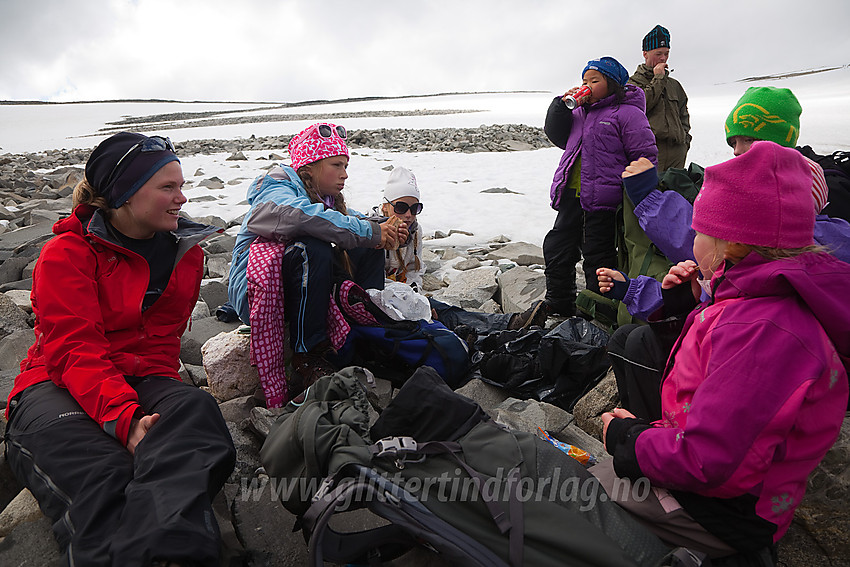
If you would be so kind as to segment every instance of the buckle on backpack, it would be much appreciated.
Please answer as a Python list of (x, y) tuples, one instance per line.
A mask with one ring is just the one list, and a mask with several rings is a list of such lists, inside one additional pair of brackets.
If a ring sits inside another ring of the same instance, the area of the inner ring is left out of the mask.
[(389, 437), (376, 441), (377, 449), (376, 457), (388, 456), (388, 454), (395, 455), (406, 453), (415, 452), (417, 449), (417, 443), (412, 437), (403, 437)]
[(425, 455), (420, 455), (418, 459), (414, 460), (406, 458), (408, 455), (417, 453), (418, 447), (418, 443), (411, 437), (404, 436), (400, 437), (389, 437), (376, 441), (376, 448), (375, 457), (395, 456), (395, 465), (402, 470), (407, 462), (421, 462), (425, 459)]

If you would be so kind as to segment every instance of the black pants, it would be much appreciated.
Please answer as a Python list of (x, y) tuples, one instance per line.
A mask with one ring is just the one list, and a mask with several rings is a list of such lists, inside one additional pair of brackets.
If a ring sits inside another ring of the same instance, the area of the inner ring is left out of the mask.
[(579, 198), (562, 198), (554, 226), (547, 234), (543, 243), (543, 250), (546, 266), (545, 270), (546, 284), (546, 299), (555, 312), (565, 315), (575, 314), (575, 298), (577, 290), (575, 275), (575, 267), (580, 258), (584, 257), (583, 267), (587, 289), (599, 293), (596, 269), (600, 267), (617, 268), (615, 211), (600, 211), (586, 212), (581, 207)]
[(289, 325), (290, 341), (295, 352), (308, 352), (327, 339), (327, 318), (329, 299), (334, 283), (346, 279), (350, 279), (365, 289), (384, 289), (384, 251), (380, 249), (356, 248), (347, 251), (354, 274), (349, 274), (345, 271), (341, 249), (334, 248), (330, 243), (311, 237), (305, 237), (288, 245), (284, 254), (283, 271), (285, 312)]
[(543, 242), (543, 251), (545, 263), (546, 301), (554, 312), (567, 316), (575, 315), (576, 279), (575, 267), (581, 256), (582, 233), (584, 218), (584, 214), (578, 198), (562, 197), (559, 210), (553, 227), (546, 235)]
[(213, 397), (203, 391), (168, 377), (131, 378), (127, 380), (137, 392), (140, 404), (147, 414), (160, 413), (160, 418), (137, 446), (134, 455), (104, 431), (81, 408), (67, 391), (48, 381), (33, 385), (17, 396), (7, 428), (7, 458), (17, 478), (33, 493), (45, 514), (53, 521), (53, 533), (61, 546), (65, 565), (106, 566), (146, 566), (155, 558), (192, 561), (202, 565), (218, 565), (219, 532), (211, 506), (212, 499), (221, 488), (235, 465), (235, 451), (227, 426)]
[(600, 294), (596, 272), (598, 268), (605, 267), (613, 269), (617, 268), (616, 227), (616, 218), (615, 211), (601, 211), (585, 212), (582, 246), (582, 254), (584, 258), (583, 265), (586, 281), (586, 289)]
[(615, 375), (622, 407), (639, 417), (653, 421), (661, 418), (661, 405), (660, 388), (662, 376), (672, 345), (664, 345), (650, 326), (644, 325), (630, 324), (619, 327), (610, 338), (607, 348)]
[(467, 311), (459, 307), (449, 305), (429, 297), (430, 306), (437, 314), (437, 319), (449, 329), (454, 331), (459, 325), (465, 325), (473, 329), (479, 336), (507, 329), (513, 314), (499, 314)]

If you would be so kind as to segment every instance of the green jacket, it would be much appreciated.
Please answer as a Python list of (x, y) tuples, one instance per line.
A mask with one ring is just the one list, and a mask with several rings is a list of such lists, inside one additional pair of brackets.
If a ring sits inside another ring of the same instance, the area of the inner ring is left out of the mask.
[(667, 140), (676, 144), (685, 144), (689, 149), (691, 139), (689, 117), (687, 106), (687, 95), (679, 82), (668, 75), (667, 71), (663, 77), (654, 76), (653, 69), (645, 64), (641, 64), (630, 78), (629, 82), (644, 89), (646, 99), (646, 115), (657, 140)]

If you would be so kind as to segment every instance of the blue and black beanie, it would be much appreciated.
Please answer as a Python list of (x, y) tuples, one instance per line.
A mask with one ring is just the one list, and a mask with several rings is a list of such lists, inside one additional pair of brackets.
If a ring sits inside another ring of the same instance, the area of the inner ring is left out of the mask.
[(587, 65), (582, 72), (582, 78), (588, 70), (595, 70), (612, 79), (622, 86), (624, 86), (628, 80), (629, 76), (628, 72), (615, 58), (606, 56), (599, 59), (589, 61)]
[(148, 151), (141, 145), (150, 139), (140, 133), (120, 132), (104, 140), (94, 149), (85, 166), (85, 176), (97, 195), (105, 198), (110, 208), (119, 208), (160, 169), (168, 163), (179, 160), (175, 153), (167, 149), (156, 151)]
[(668, 30), (660, 25), (656, 25), (643, 39), (642, 46), (642, 51), (651, 51), (658, 48), (670, 48), (670, 35)]

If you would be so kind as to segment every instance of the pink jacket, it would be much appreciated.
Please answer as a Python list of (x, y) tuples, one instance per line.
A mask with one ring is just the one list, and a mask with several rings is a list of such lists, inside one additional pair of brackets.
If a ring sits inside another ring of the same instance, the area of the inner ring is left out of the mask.
[(807, 477), (837, 439), (848, 401), (847, 367), (850, 357), (850, 311), (844, 287), (850, 279), (850, 266), (824, 253), (810, 253), (791, 259), (767, 261), (753, 252), (736, 265), (718, 271), (713, 280), (714, 298), (699, 305), (689, 316), (670, 357), (662, 384), (662, 420), (649, 425), (631, 425), (627, 435), (619, 435), (619, 449), (614, 451), (617, 474), (645, 475), (653, 485), (726, 500), (744, 495), (754, 496), (756, 516), (777, 526), (772, 540), (777, 541), (786, 531), (805, 490)]

